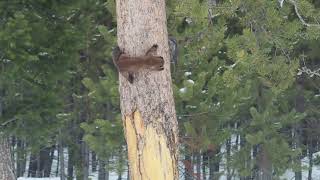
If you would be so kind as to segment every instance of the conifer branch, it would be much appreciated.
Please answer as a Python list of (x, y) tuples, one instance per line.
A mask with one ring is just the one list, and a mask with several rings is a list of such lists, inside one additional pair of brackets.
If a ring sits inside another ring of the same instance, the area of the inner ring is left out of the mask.
[(306, 22), (303, 18), (299, 12), (297, 2), (294, 0), (289, 0), (289, 4), (290, 3), (294, 6), (295, 12), (299, 19), (302, 23), (304, 25), (308, 27), (315, 27), (320, 28), (320, 24), (311, 24)]

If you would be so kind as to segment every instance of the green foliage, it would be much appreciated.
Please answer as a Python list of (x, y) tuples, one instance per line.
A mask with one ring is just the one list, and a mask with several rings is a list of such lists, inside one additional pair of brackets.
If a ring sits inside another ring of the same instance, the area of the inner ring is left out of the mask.
[[(221, 0), (214, 6), (203, 0), (171, 0), (167, 2), (168, 32), (178, 40), (179, 54), (177, 69), (172, 75), (177, 114), (180, 124), (180, 132), (185, 154), (211, 151), (215, 163), (224, 162), (233, 173), (234, 177), (252, 177), (261, 164), (259, 157), (265, 152), (272, 165), (274, 179), (279, 178), (288, 168), (297, 171), (301, 170), (301, 165), (292, 160), (305, 157), (306, 148), (319, 141), (315, 138), (320, 135), (317, 128), (320, 115), (319, 77), (300, 71), (305, 68), (315, 71), (319, 68), (320, 32), (317, 26), (305, 27), (291, 3), (285, 0), (282, 8), (277, 0)], [(83, 139), (96, 154), (100, 160), (109, 160), (111, 169), (121, 173), (126, 165), (124, 138), (121, 130), (117, 73), (111, 58), (112, 47), (116, 45), (115, 0), (73, 0), (67, 1), (35, 0), (29, 1), (12, 0), (0, 2), (0, 98), (3, 104), (3, 115), (0, 120), (0, 124), (7, 123), (0, 129), (19, 139), (23, 139), (33, 151), (56, 144), (58, 136), (63, 137), (63, 145), (75, 153), (74, 163), (80, 176), (81, 163), (80, 148)], [(320, 16), (320, 2), (313, 0), (298, 0), (297, 4), (300, 15), (308, 24), (318, 24)], [(230, 143), (229, 153), (222, 150)], [(319, 161), (318, 157), (313, 160), (317, 166)]]
[(84, 140), (87, 142), (91, 149), (95, 151), (100, 157), (108, 157), (115, 153), (115, 149), (116, 150), (121, 147), (124, 142), (124, 138), (122, 135), (122, 125), (121, 120), (119, 117), (116, 121), (112, 122), (111, 122), (107, 120), (100, 119), (96, 119), (93, 123), (89, 124), (90, 123), (82, 123), (80, 127), (84, 129), (86, 135), (84, 136)]
[[(285, 170), (298, 166), (289, 160), (300, 156), (299, 152), (290, 145), (293, 141), (288, 130), (302, 123), (309, 114), (295, 111), (297, 72), (301, 65), (301, 56), (307, 48), (301, 51), (304, 42), (319, 38), (319, 28), (313, 27), (305, 27), (297, 16), (291, 4), (285, 1), (282, 8), (278, 1), (254, 0), (244, 1), (240, 0), (226, 1), (219, 1), (217, 5), (210, 6), (207, 1), (191, 0), (182, 2), (178, 1), (170, 2), (172, 10), (169, 15), (169, 31), (179, 39), (180, 45), (179, 66), (180, 70), (174, 78), (176, 88), (176, 105), (180, 121), (182, 134), (193, 137), (200, 137), (204, 140), (208, 139), (217, 146), (222, 146), (233, 134), (245, 138), (245, 142), (239, 150), (237, 145), (233, 145), (232, 156), (229, 160), (233, 168), (243, 177), (251, 175), (254, 169), (254, 162), (259, 163), (258, 156), (250, 157), (250, 150), (255, 149), (259, 152), (265, 149), (268, 157), (272, 162), (274, 178), (280, 177)], [(304, 18), (312, 23), (315, 19), (319, 19), (319, 12), (310, 1), (299, 1), (299, 9)], [(201, 150), (206, 150), (206, 143), (198, 143), (199, 139), (191, 138), (187, 145), (197, 144)], [(207, 132), (203, 138), (203, 127)], [(226, 128), (236, 126), (236, 128)]]

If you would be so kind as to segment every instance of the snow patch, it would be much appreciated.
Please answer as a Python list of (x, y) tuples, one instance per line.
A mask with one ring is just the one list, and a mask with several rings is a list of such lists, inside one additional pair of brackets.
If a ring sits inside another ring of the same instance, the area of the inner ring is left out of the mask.
[(187, 89), (187, 88), (184, 87), (184, 88), (179, 89), (179, 92), (184, 93), (186, 93)]

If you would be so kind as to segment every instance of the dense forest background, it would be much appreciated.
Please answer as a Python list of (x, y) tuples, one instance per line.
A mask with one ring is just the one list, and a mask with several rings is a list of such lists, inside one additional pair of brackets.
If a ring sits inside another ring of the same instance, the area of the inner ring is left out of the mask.
[[(168, 31), (178, 44), (178, 61), (171, 64), (176, 106), (180, 129), (180, 161), (179, 166), (181, 179), (238, 179), (242, 180), (292, 178), (298, 180), (320, 178), (312, 171), (320, 166), (320, 110), (320, 0), (168, 0), (167, 6)], [(87, 180), (90, 174), (96, 173), (99, 180), (105, 180), (113, 173), (120, 179), (127, 179), (126, 145), (124, 140), (119, 106), (118, 75), (111, 58), (112, 47), (116, 46), (116, 16), (114, 0), (0, 0), (0, 134), (9, 138), (17, 176), (40, 177), (57, 176), (68, 179)], [(291, 171), (291, 176), (283, 177)]]

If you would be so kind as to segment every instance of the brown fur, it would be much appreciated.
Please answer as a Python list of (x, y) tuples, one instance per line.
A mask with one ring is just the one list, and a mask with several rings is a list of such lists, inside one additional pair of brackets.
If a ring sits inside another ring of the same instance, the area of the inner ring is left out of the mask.
[[(119, 72), (125, 76), (130, 82), (131, 83), (133, 82), (133, 78), (132, 74), (136, 72), (147, 70), (145, 71), (161, 71), (164, 69), (163, 64), (164, 66), (164, 61), (162, 57), (160, 56), (155, 56), (156, 51), (158, 47), (158, 45), (153, 45), (147, 52), (144, 56), (131, 57), (125, 54), (121, 51), (119, 47), (116, 47), (113, 51), (113, 61)], [(128, 76), (124, 75), (124, 73), (127, 74), (128, 72)]]

